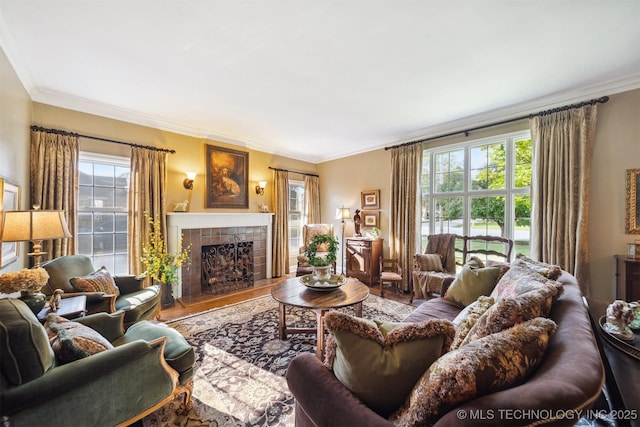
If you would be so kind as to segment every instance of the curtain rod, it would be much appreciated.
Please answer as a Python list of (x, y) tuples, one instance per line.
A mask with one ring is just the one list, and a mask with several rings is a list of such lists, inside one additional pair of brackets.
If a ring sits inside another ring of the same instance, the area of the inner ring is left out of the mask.
[(284, 169), (276, 168), (269, 166), (268, 168), (272, 170), (278, 171), (282, 171), (299, 174), (309, 176), (319, 177), (319, 175), (311, 173), (298, 171)]
[(142, 145), (133, 143), (120, 141), (98, 137), (76, 133), (62, 130), (46, 128), (41, 127), (33, 125), (31, 128), (32, 131), (42, 131), (56, 134), (86, 138), (106, 142), (120, 144), (138, 148), (143, 148), (147, 149), (175, 154), (175, 150), (160, 148), (146, 145)]
[(479, 126), (472, 128), (427, 138), (412, 141), (384, 148), (387, 150), (407, 146), (460, 134), (468, 136), (470, 132), (478, 130), (514, 122), (526, 119), (530, 119), (537, 116), (543, 116), (571, 109), (580, 108), (587, 105), (593, 105), (599, 103), (607, 103), (609, 99), (608, 95), (603, 97), (582, 102), (568, 105), (547, 110), (531, 114), (527, 116), (522, 116), (493, 123)]

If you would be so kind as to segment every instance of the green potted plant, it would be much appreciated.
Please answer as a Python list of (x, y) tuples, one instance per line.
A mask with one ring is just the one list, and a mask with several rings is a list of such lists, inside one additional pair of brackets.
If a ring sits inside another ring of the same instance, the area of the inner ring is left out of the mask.
[(163, 235), (161, 221), (152, 219), (146, 211), (144, 215), (150, 226), (150, 232), (148, 241), (143, 245), (141, 261), (146, 269), (143, 274), (162, 284), (163, 288), (162, 293), (162, 307), (166, 308), (174, 305), (173, 288), (178, 282), (178, 268), (189, 261), (190, 247), (182, 248), (182, 237), (178, 246), (182, 249), (176, 254), (170, 254), (167, 249)]
[(316, 234), (309, 242), (305, 251), (305, 255), (308, 259), (309, 264), (313, 269), (313, 276), (316, 280), (323, 281), (329, 280), (331, 277), (331, 268), (336, 261), (336, 254), (338, 249), (339, 241), (334, 236), (327, 234)]

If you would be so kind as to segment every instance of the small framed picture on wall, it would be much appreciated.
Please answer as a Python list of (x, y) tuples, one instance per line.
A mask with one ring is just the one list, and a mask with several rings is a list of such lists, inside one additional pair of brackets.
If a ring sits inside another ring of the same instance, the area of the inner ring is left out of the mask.
[(368, 190), (361, 192), (361, 205), (363, 210), (370, 209), (380, 209), (380, 190)]
[(378, 227), (379, 221), (379, 212), (367, 212), (363, 211), (362, 214), (362, 223), (364, 227)]

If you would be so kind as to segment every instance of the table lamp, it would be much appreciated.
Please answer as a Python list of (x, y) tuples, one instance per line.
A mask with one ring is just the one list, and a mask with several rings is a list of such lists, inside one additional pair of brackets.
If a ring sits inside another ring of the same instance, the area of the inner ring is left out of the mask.
[(47, 240), (61, 238), (68, 238), (72, 237), (62, 210), (42, 210), (36, 205), (33, 210), (27, 211), (6, 211), (4, 214), (4, 221), (0, 241), (5, 242), (10, 242), (31, 241), (33, 244), (33, 252), (27, 254), (34, 257), (34, 267), (40, 267), (40, 257), (48, 252), (41, 252), (42, 240)]

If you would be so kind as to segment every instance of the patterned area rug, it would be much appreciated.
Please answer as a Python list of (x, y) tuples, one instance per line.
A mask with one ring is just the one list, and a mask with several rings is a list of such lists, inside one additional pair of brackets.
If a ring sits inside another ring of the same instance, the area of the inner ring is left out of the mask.
[[(278, 340), (278, 305), (269, 295), (230, 306), (201, 313), (168, 323), (172, 327), (179, 331), (196, 350), (196, 369), (194, 377), (193, 408), (186, 413), (180, 399), (175, 400), (142, 420), (144, 427), (210, 426), (294, 426), (294, 400), (288, 389), (284, 376), (291, 358), (302, 352), (316, 352), (315, 335), (291, 335), (287, 341)], [(402, 320), (416, 308), (411, 306), (370, 295), (363, 304), (363, 318), (397, 321)], [(295, 308), (287, 308), (287, 325), (315, 327), (315, 315), (312, 311)], [(352, 308), (344, 311), (353, 313)]]

